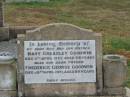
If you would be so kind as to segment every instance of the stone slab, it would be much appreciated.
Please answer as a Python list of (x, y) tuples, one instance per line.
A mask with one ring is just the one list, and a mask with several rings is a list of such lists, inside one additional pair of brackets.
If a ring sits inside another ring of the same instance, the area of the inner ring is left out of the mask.
[(69, 96), (74, 96), (89, 95), (87, 94), (92, 95), (94, 95), (95, 94), (96, 96), (96, 88), (95, 84), (86, 84), (88, 85), (84, 84), (58, 84), (60, 85), (54, 84), (41, 84), (37, 85), (39, 84), (35, 84), (30, 86), (29, 85), (25, 86), (25, 97), (48, 97), (53, 96), (51, 97), (55, 96), (59, 96), (57, 97), (62, 96), (60, 97)]
[[(62, 84), (67, 83), (95, 83), (96, 81), (96, 55), (95, 48), (96, 41), (94, 40), (55, 40), (51, 41), (25, 41), (24, 44), (24, 69), (25, 73), (24, 76), (25, 84), (35, 84), (35, 83), (39, 84), (44, 83), (42, 84), (51, 83), (64, 83)], [(40, 67), (42, 69), (32, 69), (36, 67)], [(38, 56), (34, 56), (34, 54), (38, 54)], [(30, 61), (30, 57), (32, 58)], [(31, 70), (31, 74), (30, 72)]]
[(16, 40), (12, 40), (8, 41), (0, 42), (0, 52), (9, 52), (13, 54), (13, 55), (17, 60), (17, 47)]
[[(70, 96), (75, 95), (73, 96), (80, 95), (101, 95), (102, 93), (103, 86), (102, 75), (102, 39), (101, 34), (92, 32), (86, 29), (80, 28), (76, 26), (70, 24), (62, 23), (56, 23), (52, 24), (49, 24), (38, 28), (34, 30), (30, 30), (25, 34), (19, 34), (18, 37), (18, 59), (18, 72), (19, 76), (18, 81), (18, 87), (19, 97), (20, 97), (25, 94), (25, 97), (31, 96), (36, 97), (55, 96), (55, 95), (60, 96)], [(46, 41), (53, 40), (95, 40), (96, 42), (96, 50), (97, 70), (97, 79), (96, 83), (84, 83), (66, 84), (24, 84), (24, 70), (23, 66), (24, 62), (24, 41), (43, 41), (46, 40)]]

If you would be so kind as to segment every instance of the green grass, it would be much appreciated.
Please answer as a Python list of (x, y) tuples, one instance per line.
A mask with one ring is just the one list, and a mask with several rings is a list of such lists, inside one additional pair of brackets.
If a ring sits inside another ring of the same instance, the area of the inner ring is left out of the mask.
[(128, 36), (122, 37), (121, 37), (113, 35), (110, 36), (109, 34), (108, 37), (104, 37), (103, 46), (104, 55), (105, 54), (110, 54), (114, 53), (112, 54), (117, 53), (117, 51), (123, 50), (124, 51), (130, 51), (130, 40), (129, 36), (127, 37)]
[(71, 1), (69, 0), (51, 0), (48, 2), (40, 3), (42, 2), (38, 3), (40, 2), (33, 2), (27, 3), (23, 2), (19, 3), (12, 3), (11, 6), (14, 6), (18, 8), (39, 8), (48, 7), (46, 8), (54, 7), (61, 6), (65, 4), (67, 4), (67, 2)]
[(111, 40), (111, 44), (114, 49), (116, 50), (117, 49), (121, 49), (130, 50), (130, 38), (124, 39), (126, 38), (112, 38)]
[[(50, 0), (50, 2), (44, 3), (33, 2), (29, 3), (16, 3), (8, 4), (6, 10), (6, 22), (11, 25), (43, 25), (48, 23), (55, 22), (64, 22), (74, 24), (84, 28), (92, 29), (97, 32), (103, 33), (103, 36), (106, 37), (106, 35), (113, 35), (117, 36), (117, 38), (121, 36), (121, 37), (130, 36), (130, 1), (128, 0), (111, 0), (113, 1), (107, 0)], [(38, 23), (30, 20), (31, 18), (36, 19), (37, 21), (41, 21)], [(48, 20), (46, 21), (48, 22), (44, 22), (44, 19)], [(47, 11), (49, 11), (49, 15), (48, 13)], [(22, 18), (23, 20), (23, 21), (21, 20)], [(34, 9), (35, 11), (32, 10)], [(15, 18), (16, 20), (13, 19)], [(37, 10), (37, 14), (36, 12)], [(51, 21), (50, 19), (51, 17)], [(43, 22), (42, 20), (43, 18)]]

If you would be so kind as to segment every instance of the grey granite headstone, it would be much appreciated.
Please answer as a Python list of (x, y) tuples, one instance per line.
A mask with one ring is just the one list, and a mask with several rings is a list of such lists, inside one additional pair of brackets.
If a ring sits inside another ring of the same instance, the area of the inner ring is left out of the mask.
[[(102, 39), (101, 34), (90, 31), (70, 24), (62, 23), (55, 23), (53, 24), (49, 24), (45, 26), (43, 26), (34, 30), (27, 31), (26, 34), (19, 34), (17, 43), (18, 45), (18, 93), (19, 97), (23, 96), (27, 97), (60, 96), (77, 96), (88, 95), (86, 96), (93, 95), (102, 95), (103, 86), (102, 71)], [(69, 75), (68, 73), (63, 73), (63, 70), (67, 69), (70, 69), (69, 64), (70, 66), (74, 65), (78, 65), (78, 63), (74, 63), (75, 59), (65, 59), (65, 57), (67, 58), (71, 57), (70, 52), (71, 54), (75, 54), (77, 55), (72, 55), (73, 58), (80, 57), (79, 61), (83, 60), (83, 62), (78, 62), (81, 67), (83, 64), (89, 67), (81, 69), (80, 67), (81, 72), (83, 70), (88, 70), (89, 73), (86, 73), (86, 77), (84, 72), (76, 73), (78, 74), (73, 73)], [(57, 71), (51, 66), (57, 66), (55, 65), (60, 64), (64, 66), (64, 69), (61, 67), (57, 70), (61, 70), (59, 74), (61, 76), (58, 76)], [(58, 51), (63, 53), (55, 53), (59, 55), (56, 56), (53, 52)], [(51, 70), (53, 70), (48, 73), (43, 70), (47, 70), (47, 68)], [(55, 63), (54, 65), (54, 62), (58, 62), (61, 61), (65, 61), (62, 63)], [(74, 48), (79, 48), (79, 46), (81, 50), (77, 50)], [(37, 60), (40, 60), (39, 63), (34, 62)], [(90, 52), (89, 53), (88, 51), (86, 55), (86, 50), (90, 50)], [(68, 64), (65, 63), (72, 61), (73, 61), (73, 64), (72, 62)], [(39, 68), (41, 69), (36, 68), (39, 66), (43, 66)], [(52, 60), (50, 64), (48, 60)], [(88, 74), (92, 71), (92, 75)], [(95, 56), (88, 56), (92, 54)], [(49, 51), (51, 52), (47, 54), (48, 50)], [(57, 59), (60, 57), (62, 59)], [(50, 55), (53, 53), (54, 55)], [(65, 67), (65, 65), (67, 66), (69, 67)], [(50, 66), (48, 66), (49, 63)], [(38, 56), (36, 55), (39, 54)], [(85, 60), (83, 59), (86, 58)], [(55, 77), (56, 79), (53, 78)]]

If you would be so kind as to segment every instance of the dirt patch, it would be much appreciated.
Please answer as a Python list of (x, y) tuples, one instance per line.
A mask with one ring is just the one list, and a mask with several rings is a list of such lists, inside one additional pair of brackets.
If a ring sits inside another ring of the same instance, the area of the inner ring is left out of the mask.
[(15, 26), (15, 25), (20, 26), (35, 26), (47, 24), (55, 20), (56, 13), (55, 10), (51, 9), (41, 8), (19, 8), (15, 10), (11, 13), (10, 12), (10, 17), (6, 18), (9, 19), (5, 21), (11, 21), (7, 23), (10, 23), (8, 24)]
[(117, 52), (119, 54), (124, 56), (128, 58), (129, 61), (130, 59), (130, 51), (121, 50)]
[(23, 9), (19, 8), (17, 10), (21, 13), (29, 13), (27, 12), (32, 13), (42, 13), (50, 15), (56, 15), (56, 12), (55, 11), (51, 9), (41, 8), (21, 8)]

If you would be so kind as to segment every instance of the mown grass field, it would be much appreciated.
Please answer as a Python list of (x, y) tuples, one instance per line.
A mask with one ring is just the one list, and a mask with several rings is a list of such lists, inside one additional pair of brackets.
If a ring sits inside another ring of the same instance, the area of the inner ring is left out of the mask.
[[(35, 2), (29, 3), (20, 3), (6, 4), (5, 19), (6, 23), (13, 26), (38, 26), (56, 22), (64, 22), (73, 24), (84, 28), (91, 29), (96, 32), (102, 33), (103, 37), (103, 50), (104, 54), (110, 54), (112, 53), (121, 54), (125, 55), (129, 60), (130, 58), (130, 0), (50, 0), (50, 2), (46, 3), (39, 3)], [(130, 74), (130, 60), (129, 63), (129, 69), (128, 74)], [(129, 88), (130, 86), (129, 81), (127, 81)], [(130, 80), (130, 76), (128, 79)]]

